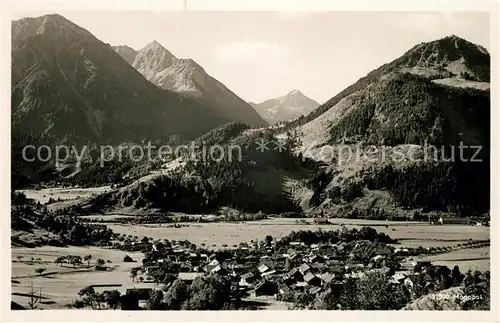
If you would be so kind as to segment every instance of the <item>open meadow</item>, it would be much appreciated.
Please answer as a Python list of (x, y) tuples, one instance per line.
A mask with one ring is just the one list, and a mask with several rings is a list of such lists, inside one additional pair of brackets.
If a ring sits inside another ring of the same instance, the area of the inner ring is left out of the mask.
[(448, 267), (453, 268), (453, 266), (458, 265), (462, 273), (468, 270), (474, 270), (485, 271), (490, 270), (490, 247), (482, 247), (480, 248), (471, 248), (458, 250), (446, 253), (445, 254), (433, 255), (425, 257), (423, 258), (426, 260), (432, 261), (433, 264), (438, 265), (444, 265)]
[(49, 201), (51, 198), (56, 201), (59, 200), (63, 201), (72, 200), (89, 197), (93, 194), (101, 194), (112, 189), (108, 186), (104, 186), (100, 187), (80, 188), (60, 188), (62, 187), (47, 188), (36, 190), (32, 189), (20, 190), (18, 191), (25, 194), (27, 198), (34, 199), (32, 200), (38, 201), (43, 204)]
[[(489, 239), (489, 227), (461, 225), (430, 225), (424, 222), (405, 221), (401, 222), (391, 222), (371, 220), (343, 219), (328, 219), (332, 224), (321, 225), (317, 224), (308, 224), (296, 223), (297, 219), (277, 218), (272, 218), (264, 220), (248, 222), (186, 223), (182, 226), (177, 228), (167, 224), (151, 224), (133, 225), (112, 223), (106, 225), (117, 233), (141, 237), (145, 235), (154, 239), (187, 240), (198, 245), (214, 246), (232, 245), (253, 240), (262, 240), (268, 235), (278, 238), (288, 235), (291, 231), (308, 230), (314, 231), (319, 229), (324, 230), (338, 230), (342, 225), (348, 228), (354, 227), (359, 229), (363, 226), (370, 226), (379, 231), (399, 240), (402, 247), (416, 247), (420, 246), (427, 247), (433, 246), (438, 247), (455, 245), (465, 240), (484, 240)], [(304, 219), (310, 223), (312, 219)]]
[[(26, 307), (30, 299), (26, 294), (30, 293), (32, 284), (35, 292), (42, 291), (42, 301), (38, 305), (38, 309), (50, 309), (61, 308), (77, 299), (77, 294), (81, 289), (94, 284), (131, 284), (130, 269), (142, 265), (143, 253), (129, 252), (93, 247), (69, 247), (65, 248), (44, 246), (36, 248), (12, 248), (12, 271), (11, 275), (12, 301)], [(92, 255), (91, 267), (87, 269), (87, 263), (85, 260), (82, 265), (76, 268), (68, 264), (60, 265), (53, 263), (57, 257), (70, 255), (81, 256)], [(93, 266), (98, 258), (112, 261), (106, 265), (109, 269), (105, 271), (98, 271)], [(130, 255), (135, 262), (122, 262), (125, 255)], [(40, 276), (35, 273), (36, 268), (46, 268), (45, 272)], [(34, 261), (29, 260), (33, 257)]]
[[(220, 222), (216, 223), (187, 223), (183, 226), (177, 228), (167, 224), (146, 224), (142, 225), (108, 224), (111, 229), (118, 233), (141, 237), (146, 236), (156, 239), (182, 240), (186, 239), (198, 245), (204, 244), (207, 248), (220, 248), (225, 246), (229, 247), (253, 240), (263, 240), (267, 234), (279, 239), (292, 231), (307, 230), (336, 230), (343, 226), (359, 229), (363, 226), (371, 226), (379, 232), (385, 233), (399, 241), (398, 247), (442, 247), (455, 246), (469, 240), (486, 240), (490, 238), (490, 228), (483, 226), (459, 225), (430, 225), (424, 222), (391, 222), (371, 220), (343, 219), (329, 219), (333, 224), (324, 225), (314, 224), (298, 224), (295, 219), (274, 218), (260, 221), (235, 223)], [(490, 269), (490, 263), (489, 247), (469, 248), (426, 257), (435, 264), (450, 266), (459, 265), (461, 271), (473, 270), (477, 269), (483, 271)]]

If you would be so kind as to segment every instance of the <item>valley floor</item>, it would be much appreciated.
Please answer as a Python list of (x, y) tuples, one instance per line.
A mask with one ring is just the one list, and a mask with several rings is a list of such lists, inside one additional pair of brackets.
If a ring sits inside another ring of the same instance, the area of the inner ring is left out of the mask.
[[(64, 248), (43, 246), (36, 248), (12, 248), (12, 300), (24, 306), (28, 303), (29, 297), (23, 296), (29, 292), (32, 284), (35, 291), (42, 289), (42, 294), (45, 298), (38, 308), (61, 308), (75, 300), (79, 290), (93, 284), (120, 284), (131, 286), (130, 269), (141, 265), (143, 254), (93, 247), (68, 247)], [(378, 230), (400, 240), (400, 247), (435, 246), (453, 246), (470, 239), (477, 240), (489, 239), (489, 227), (483, 227), (450, 225), (434, 226), (420, 222), (394, 222), (341, 219), (330, 219), (335, 225), (296, 224), (297, 219), (287, 219), (275, 218), (256, 222), (236, 223), (186, 223), (187, 227), (174, 228), (163, 225), (133, 225), (109, 224), (110, 228), (118, 233), (152, 237), (153, 239), (188, 240), (198, 245), (204, 244), (208, 247), (224, 248), (255, 239), (262, 240), (267, 234), (277, 238), (294, 231), (309, 229), (336, 230), (341, 225), (349, 227), (373, 226)], [(456, 250), (442, 254), (423, 257), (436, 264), (451, 266), (458, 265), (463, 273), (470, 269), (489, 270), (490, 264), (489, 247)], [(92, 268), (74, 268), (67, 265), (60, 266), (53, 263), (57, 257), (67, 255), (79, 255), (83, 258), (87, 254), (92, 255), (94, 263), (97, 258), (112, 260), (109, 271), (97, 271)], [(287, 309), (287, 304), (272, 300), (254, 299), (263, 303), (262, 309)], [(34, 272), (37, 267), (46, 268), (46, 274), (38, 277)], [(138, 262), (130, 263), (122, 262), (126, 253)], [(32, 256), (35, 260), (32, 264), (29, 260)]]
[[(146, 236), (154, 239), (187, 240), (197, 245), (212, 249), (230, 248), (242, 242), (249, 242), (253, 240), (263, 241), (267, 235), (278, 238), (288, 235), (291, 231), (308, 230), (336, 230), (343, 226), (347, 228), (369, 226), (400, 241), (396, 247), (443, 247), (456, 246), (470, 240), (489, 240), (491, 228), (482, 226), (458, 225), (430, 225), (425, 222), (402, 221), (400, 222), (334, 218), (328, 220), (331, 224), (314, 224), (312, 219), (270, 218), (262, 221), (200, 223), (195, 222), (185, 223), (177, 227), (167, 224), (135, 224), (105, 223), (116, 233), (142, 237)], [(38, 304), (38, 308), (45, 309), (63, 308), (77, 299), (77, 292), (90, 285), (116, 284), (125, 287), (132, 287), (136, 283), (131, 280), (130, 269), (142, 265), (143, 254), (95, 247), (53, 247), (45, 246), (34, 248), (12, 247), (12, 301), (26, 307), (30, 299), (27, 295), (31, 290), (31, 284), (36, 292), (42, 290), (42, 301)], [(484, 271), (490, 269), (490, 251), (488, 246), (478, 248), (457, 248), (445, 253), (420, 258), (431, 260), (434, 264), (450, 266), (459, 265), (462, 272), (472, 269)], [(48, 189), (36, 191), (25, 191), (27, 196), (38, 200), (42, 203), (50, 197), (72, 200), (77, 196), (85, 197), (105, 188), (97, 189)], [(92, 255), (92, 264), (99, 258), (110, 261), (107, 271), (97, 271), (93, 266), (87, 267), (85, 261), (83, 266), (74, 269), (71, 265), (59, 266), (53, 262), (58, 257), (68, 255), (83, 256)], [(260, 309), (287, 309), (288, 305), (270, 298), (265, 300), (261, 297), (247, 301), (258, 303)], [(136, 262), (129, 263), (123, 262), (124, 255), (130, 255)], [(36, 268), (47, 268), (42, 275), (35, 275)], [(109, 216), (99, 216), (105, 218)]]

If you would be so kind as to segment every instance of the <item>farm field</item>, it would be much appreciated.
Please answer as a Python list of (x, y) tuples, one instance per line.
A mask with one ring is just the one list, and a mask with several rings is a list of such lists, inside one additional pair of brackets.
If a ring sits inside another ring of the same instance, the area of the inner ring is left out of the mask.
[(267, 234), (276, 238), (283, 237), (292, 231), (305, 230), (335, 230), (341, 227), (341, 223), (348, 228), (354, 227), (371, 226), (380, 232), (384, 232), (394, 238), (400, 239), (401, 246), (408, 247), (416, 247), (420, 246), (427, 247), (434, 246), (438, 247), (455, 245), (467, 239), (480, 240), (489, 239), (489, 227), (480, 227), (461, 225), (439, 225), (433, 226), (423, 222), (396, 222), (355, 220), (347, 219), (328, 219), (335, 224), (326, 225), (308, 224), (297, 224), (295, 219), (274, 218), (255, 222), (233, 223), (229, 222), (209, 223), (188, 223), (184, 226), (179, 228), (170, 227), (166, 224), (147, 224), (141, 225), (107, 224), (113, 231), (122, 234), (153, 237), (153, 239), (188, 240), (198, 245), (203, 243), (208, 246), (215, 246), (219, 247), (225, 244), (230, 246), (255, 239), (262, 240)]
[[(33, 289), (37, 292), (42, 288), (43, 303), (37, 308), (44, 309), (62, 308), (76, 299), (78, 291), (92, 284), (132, 284), (130, 276), (130, 269), (141, 265), (143, 253), (130, 252), (92, 247), (75, 247), (65, 248), (44, 246), (37, 248), (12, 248), (12, 282), (11, 286), (12, 300), (23, 306), (27, 306), (30, 297), (19, 295), (29, 293), (33, 283)], [(58, 256), (76, 255), (83, 257), (88, 254), (92, 255), (92, 264), (99, 258), (113, 262), (109, 265), (113, 270), (101, 271), (86, 268), (86, 262), (79, 268), (74, 268), (70, 265), (59, 266), (53, 263)], [(47, 275), (36, 276), (34, 270), (41, 267), (46, 269)], [(129, 263), (123, 262), (123, 258), (126, 254), (132, 257), (136, 262)], [(31, 265), (28, 261), (31, 257), (42, 259)], [(22, 256), (22, 262), (17, 258)]]
[(490, 247), (482, 247), (480, 248), (471, 248), (458, 250), (443, 254), (429, 256), (422, 258), (434, 262), (432, 263), (437, 265), (444, 265), (453, 268), (453, 266), (458, 265), (462, 273), (470, 270), (478, 270), (483, 271), (490, 270)]

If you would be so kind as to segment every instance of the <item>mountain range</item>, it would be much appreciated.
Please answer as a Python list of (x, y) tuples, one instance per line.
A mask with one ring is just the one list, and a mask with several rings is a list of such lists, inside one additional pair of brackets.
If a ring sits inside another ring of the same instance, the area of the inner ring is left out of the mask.
[(127, 61), (149, 81), (163, 89), (193, 97), (198, 98), (211, 107), (218, 114), (236, 122), (241, 122), (254, 126), (264, 126), (268, 124), (254, 111), (250, 105), (231, 91), (223, 84), (211, 76), (197, 63), (191, 59), (186, 59), (178, 58), (156, 41), (153, 41), (140, 50), (136, 52), (129, 47), (123, 46), (114, 47), (115, 51)]
[[(489, 211), (489, 162), (490, 126), (489, 54), (484, 48), (455, 36), (451, 36), (431, 42), (417, 45), (397, 59), (374, 70), (305, 116), (286, 122), (278, 127), (251, 130), (239, 125), (220, 127), (203, 136), (203, 141), (224, 145), (238, 143), (244, 148), (242, 162), (208, 166), (203, 164), (184, 165), (175, 160), (175, 172), (167, 165), (168, 173), (174, 172), (183, 178), (178, 185), (191, 192), (192, 201), (182, 200), (184, 207), (172, 201), (152, 200), (148, 197), (171, 193), (156, 191), (172, 180), (158, 175), (149, 180), (132, 183), (113, 195), (112, 200), (120, 206), (149, 203), (160, 208), (199, 212), (191, 207), (208, 195), (207, 206), (212, 210), (225, 206), (251, 211), (276, 212), (296, 212), (299, 208), (311, 216), (367, 217), (384, 218), (388, 217), (407, 218), (428, 211), (449, 212), (464, 215), (476, 215)], [(254, 144), (262, 140), (269, 142), (281, 139), (288, 150), (282, 153), (272, 149), (260, 151)], [(482, 160), (476, 163), (460, 160), (458, 149), (460, 145), (481, 147), (480, 151), (466, 150), (462, 152), (462, 157)], [(434, 156), (433, 147), (442, 153)], [(347, 148), (355, 154), (346, 154)]]
[[(213, 211), (225, 206), (251, 211), (280, 212), (303, 210), (313, 215), (367, 216), (378, 210), (398, 215), (431, 210), (475, 215), (489, 210), (490, 106), (490, 55), (486, 49), (454, 35), (414, 46), (400, 57), (377, 68), (321, 105), (297, 91), (259, 104), (247, 103), (210, 75), (192, 59), (178, 58), (155, 40), (138, 51), (126, 46), (110, 46), (58, 14), (12, 22), (12, 112), (13, 148), (33, 137), (58, 143), (119, 143), (146, 139), (159, 140), (179, 134), (182, 138), (224, 145), (238, 142), (243, 149), (242, 161), (225, 161), (218, 164), (175, 161), (153, 174), (147, 173), (151, 167), (159, 168), (160, 161), (132, 163), (105, 168), (91, 167), (91, 173), (84, 168), (75, 177), (65, 179), (74, 184), (87, 185), (109, 184), (110, 178), (123, 187), (98, 201), (129, 207), (153, 206), (166, 210), (202, 212), (204, 206)], [(346, 146), (352, 149), (375, 147), (377, 151), (368, 158), (353, 158), (345, 154)], [(256, 152), (255, 142), (284, 141), (285, 151), (270, 149)], [(459, 145), (481, 147), (480, 151), (468, 150), (461, 154), (467, 158), (480, 158), (482, 162), (474, 163), (457, 159)], [(429, 145), (441, 148), (441, 156), (430, 160), (421, 159), (430, 149)], [(268, 122), (279, 126), (263, 127)]]
[[(33, 18), (26, 18), (12, 22), (12, 130), (20, 136), (28, 134), (41, 138), (48, 143), (83, 143), (118, 144), (124, 142), (137, 142), (144, 139), (161, 140), (176, 134), (186, 139), (194, 138), (220, 125), (233, 121), (241, 121), (251, 125), (261, 126), (266, 124), (250, 106), (233, 95), (235, 104), (230, 109), (226, 106), (221, 107), (213, 100), (162, 89), (150, 82), (127, 62), (127, 53), (131, 54), (130, 48), (123, 47), (117, 52), (108, 44), (103, 43), (89, 32), (61, 16), (54, 14)], [(137, 61), (148, 65), (141, 57), (159, 61), (162, 57), (151, 57), (153, 45), (138, 53)], [(197, 73), (202, 73), (202, 69), (187, 60), (180, 63), (177, 67), (184, 66), (187, 70), (193, 67)], [(215, 86), (229, 93), (223, 85), (214, 82)]]
[(267, 100), (260, 103), (256, 103), (250, 102), (250, 104), (261, 116), (265, 120), (270, 124), (273, 124), (284, 121), (289, 121), (298, 117), (307, 115), (320, 105), (320, 104), (304, 95), (298, 90), (293, 90), (285, 95), (277, 98)]

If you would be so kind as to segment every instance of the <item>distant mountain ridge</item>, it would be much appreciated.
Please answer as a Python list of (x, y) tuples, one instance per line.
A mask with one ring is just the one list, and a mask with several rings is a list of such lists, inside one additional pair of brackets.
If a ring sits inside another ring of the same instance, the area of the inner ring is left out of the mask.
[(113, 49), (128, 63), (132, 65), (136, 56), (138, 52), (132, 48), (128, 46), (124, 45), (120, 46), (112, 46)]
[(272, 99), (270, 99), (260, 103), (249, 102), (254, 108), (268, 123), (273, 124), (283, 121), (288, 121), (310, 113), (320, 105), (319, 103), (307, 97), (298, 90), (292, 90), (284, 96)]
[[(157, 41), (153, 41), (138, 51), (131, 65), (147, 79), (154, 84), (164, 89), (198, 98), (212, 107), (215, 112), (235, 122), (242, 122), (251, 126), (265, 126), (267, 124), (252, 108), (249, 104), (240, 98), (223, 84), (211, 76), (197, 63), (191, 59), (186, 59), (178, 58), (174, 55)], [(128, 61), (132, 61), (129, 56), (130, 52), (116, 47), (117, 52)]]

